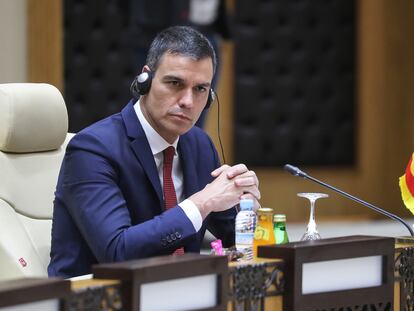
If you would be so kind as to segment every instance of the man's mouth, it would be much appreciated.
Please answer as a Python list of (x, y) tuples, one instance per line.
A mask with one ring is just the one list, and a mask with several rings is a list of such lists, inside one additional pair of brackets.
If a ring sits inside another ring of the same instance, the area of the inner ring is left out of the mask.
[(174, 113), (175, 114), (170, 114), (174, 117), (184, 120), (188, 121), (192, 121), (192, 119), (185, 115), (184, 114)]

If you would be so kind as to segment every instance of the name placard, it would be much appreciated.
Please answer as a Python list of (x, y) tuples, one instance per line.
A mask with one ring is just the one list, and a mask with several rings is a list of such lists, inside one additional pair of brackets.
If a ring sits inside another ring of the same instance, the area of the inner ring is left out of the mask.
[(381, 286), (383, 278), (383, 268), (382, 256), (369, 256), (362, 257), (306, 263), (302, 264), (302, 294), (308, 294), (330, 292), (336, 291), (372, 287)]

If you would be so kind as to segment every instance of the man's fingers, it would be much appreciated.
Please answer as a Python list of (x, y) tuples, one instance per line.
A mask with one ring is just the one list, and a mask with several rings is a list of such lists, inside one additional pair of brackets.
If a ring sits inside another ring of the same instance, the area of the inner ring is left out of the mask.
[(258, 188), (259, 184), (259, 181), (254, 171), (247, 171), (247, 172), (241, 175), (236, 177), (234, 180), (236, 185), (239, 186), (243, 186), (256, 185)]
[(232, 179), (236, 177), (246, 177), (250, 176), (254, 178), (254, 184), (259, 185), (259, 181), (254, 171), (249, 171), (245, 164), (238, 164), (230, 167), (229, 165), (223, 165), (220, 167), (214, 170), (211, 174), (211, 176), (215, 178), (222, 174), (224, 172), (225, 172), (228, 179)]
[(248, 171), (248, 168), (243, 164), (238, 164), (229, 168), (226, 172), (227, 177), (230, 179), (234, 178), (234, 177), (242, 174)]
[(252, 177), (238, 177), (238, 178), (234, 180), (235, 185), (239, 187), (246, 186), (253, 186), (253, 185), (257, 186), (256, 183), (256, 178), (255, 180), (254, 176), (250, 176)]
[(223, 172), (229, 168), (230, 168), (230, 166), (226, 164), (225, 164), (220, 167), (216, 169), (212, 172), (211, 171), (211, 176), (215, 178), (216, 177), (217, 177)]
[(252, 195), (251, 196), (250, 198), (257, 199), (255, 200), (260, 200), (261, 196), (261, 194), (259, 190), (256, 186), (246, 186), (241, 188), (243, 192), (240, 196), (240, 198), (247, 195), (248, 194)]

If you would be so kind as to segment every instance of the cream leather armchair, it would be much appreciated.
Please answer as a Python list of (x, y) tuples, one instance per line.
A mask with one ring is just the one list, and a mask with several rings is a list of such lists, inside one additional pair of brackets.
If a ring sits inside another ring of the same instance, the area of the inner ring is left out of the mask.
[(21, 83), (0, 84), (0, 280), (33, 276), (47, 276), (47, 267), (49, 260), (54, 192), (61, 163), (66, 146), (72, 135), (67, 133), (68, 127), (68, 117), (64, 100), (58, 89), (48, 84)]

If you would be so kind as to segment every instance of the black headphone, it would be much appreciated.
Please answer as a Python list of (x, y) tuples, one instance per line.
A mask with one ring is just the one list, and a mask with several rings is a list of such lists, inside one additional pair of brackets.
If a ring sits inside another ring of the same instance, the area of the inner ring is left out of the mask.
[[(151, 71), (144, 71), (135, 78), (132, 83), (130, 87), (130, 90), (133, 96), (137, 99), (142, 95), (144, 95), (148, 93), (150, 89), (152, 80), (152, 75)], [(206, 105), (204, 109), (208, 109), (216, 97), (216, 95), (213, 89), (214, 88), (210, 88), (209, 94)]]

